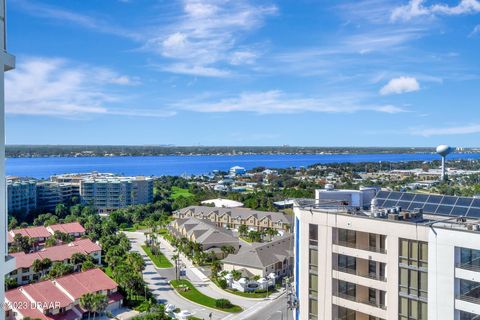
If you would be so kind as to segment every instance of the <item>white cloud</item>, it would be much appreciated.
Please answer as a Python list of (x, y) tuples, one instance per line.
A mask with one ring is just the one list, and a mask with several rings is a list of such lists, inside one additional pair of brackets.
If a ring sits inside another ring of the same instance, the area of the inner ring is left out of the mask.
[[(63, 9), (57, 7), (26, 0), (16, 0), (13, 4), (21, 7), (24, 11), (33, 16), (44, 18), (52, 19), (75, 24), (88, 29), (103, 33), (110, 34), (135, 40), (140, 40), (142, 37), (140, 33), (135, 32), (130, 28), (125, 28), (111, 24), (101, 19), (96, 19), (92, 17), (80, 14), (76, 12)], [(125, 0), (121, 2), (129, 2)]]
[(261, 92), (248, 92), (242, 93), (238, 96), (230, 98), (224, 98), (217, 101), (185, 101), (172, 106), (175, 108), (199, 112), (223, 113), (228, 112), (249, 112), (261, 114), (286, 114), (306, 112), (337, 113), (352, 113), (360, 111), (372, 111), (384, 113), (393, 113), (406, 112), (401, 108), (389, 105), (365, 105), (360, 102), (353, 96), (345, 95), (341, 97), (322, 97), (324, 98), (313, 97), (305, 98), (287, 94), (278, 90), (272, 90)]
[(415, 78), (411, 77), (399, 77), (390, 80), (387, 84), (380, 89), (380, 94), (383, 95), (398, 94), (417, 91), (420, 90), (420, 86), (418, 82)]
[(392, 21), (396, 21), (400, 20), (407, 21), (420, 16), (433, 16), (437, 14), (450, 15), (456, 15), (471, 14), (480, 12), (480, 2), (477, 0), (461, 0), (457, 5), (451, 6), (444, 4), (435, 4), (428, 6), (424, 5), (425, 0), (410, 0), (408, 4), (395, 8), (392, 12), (390, 17)]
[(220, 78), (227, 77), (231, 75), (230, 71), (216, 68), (199, 65), (193, 65), (182, 63), (177, 63), (164, 66), (157, 67), (162, 70), (173, 73), (189, 75), (208, 77), (216, 77)]
[(480, 33), (480, 25), (476, 25), (470, 34), (470, 36), (472, 36), (476, 35)]
[(457, 135), (470, 134), (480, 133), (480, 124), (470, 124), (470, 125), (450, 127), (441, 127), (441, 126), (434, 128), (412, 128), (410, 131), (411, 134), (421, 136), (427, 137), (436, 136)]
[[(278, 9), (274, 6), (253, 5), (247, 0), (183, 0), (183, 13), (177, 17), (176, 22), (166, 27), (162, 27), (163, 31), (160, 35), (152, 36), (147, 42), (145, 48), (153, 51), (175, 62), (163, 69), (170, 71), (185, 74), (184, 70), (188, 70), (188, 74), (203, 76), (216, 76), (214, 72), (205, 72), (205, 70), (218, 70), (225, 67), (219, 67), (219, 64), (234, 65), (252, 64), (258, 55), (253, 49), (243, 45), (241, 51), (238, 47), (248, 32), (262, 25), (267, 16), (275, 14)], [(217, 74), (222, 77), (231, 72), (223, 71)], [(179, 64), (185, 68), (178, 68)]]
[(110, 69), (81, 65), (76, 65), (64, 59), (48, 59), (35, 57), (18, 60), (16, 71), (7, 73), (5, 81), (6, 91), (6, 114), (58, 116), (72, 118), (95, 114), (131, 115), (146, 116), (169, 116), (171, 112), (158, 111), (153, 110), (125, 109), (110, 106), (124, 101), (126, 97), (120, 97), (113, 93), (113, 88), (120, 85), (131, 85), (137, 83), (126, 75), (121, 75)]

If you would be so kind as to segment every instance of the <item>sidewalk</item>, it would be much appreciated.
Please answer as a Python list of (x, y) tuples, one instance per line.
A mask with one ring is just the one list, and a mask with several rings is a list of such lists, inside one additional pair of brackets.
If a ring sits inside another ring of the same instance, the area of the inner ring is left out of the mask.
[[(228, 298), (232, 303), (240, 306), (245, 309), (248, 309), (257, 304), (263, 301), (275, 300), (285, 292), (283, 288), (277, 292), (273, 293), (267, 298), (252, 298), (244, 297), (227, 292), (217, 286), (198, 268), (184, 255), (180, 253), (179, 256), (180, 261), (187, 267), (187, 277), (194, 286), (201, 292), (215, 299)], [(164, 254), (171, 259), (173, 255), (174, 247), (169, 244), (164, 238), (159, 237), (162, 246), (161, 249)]]

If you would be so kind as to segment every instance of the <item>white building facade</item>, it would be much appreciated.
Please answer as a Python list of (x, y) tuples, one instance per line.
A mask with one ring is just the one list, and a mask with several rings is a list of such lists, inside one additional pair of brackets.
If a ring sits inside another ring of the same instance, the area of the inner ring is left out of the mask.
[(365, 211), (341, 205), (299, 202), (294, 207), (295, 219), (295, 287), (297, 299), (296, 319), (327, 320), (331, 319), (356, 320), (399, 319), (403, 320), (448, 319), (470, 320), (480, 318), (480, 230), (479, 220), (453, 216), (449, 217), (425, 214), (418, 210), (408, 212), (397, 209), (387, 212), (384, 208)]
[[(0, 265), (0, 301), (4, 302), (4, 276), (12, 271), (15, 267), (15, 261), (12, 257), (8, 255), (7, 236), (7, 223), (8, 215), (6, 199), (7, 199), (6, 192), (5, 167), (5, 109), (4, 72), (14, 69), (15, 65), (15, 58), (7, 52), (6, 43), (6, 11), (5, 1), (3, 0), (0, 3), (0, 57), (2, 68), (0, 79), (0, 112), (1, 116), (0, 127), (0, 254), (2, 255)], [(4, 319), (4, 313), (0, 311), (0, 320)]]

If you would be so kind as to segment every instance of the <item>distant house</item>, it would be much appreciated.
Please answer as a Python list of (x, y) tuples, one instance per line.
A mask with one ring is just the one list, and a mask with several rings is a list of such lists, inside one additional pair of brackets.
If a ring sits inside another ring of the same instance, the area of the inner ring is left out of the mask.
[(73, 223), (57, 224), (51, 225), (47, 227), (48, 231), (53, 234), (57, 231), (71, 235), (77, 238), (85, 235), (85, 231), (86, 231), (82, 225), (80, 223), (76, 222), (71, 222)]
[(251, 276), (259, 276), (264, 278), (273, 273), (278, 277), (286, 276), (291, 274), (293, 266), (293, 235), (287, 235), (271, 242), (254, 246), (251, 249), (243, 250), (236, 254), (231, 254), (222, 260), (224, 270), (229, 271), (235, 270), (240, 271), (245, 275)]
[(106, 311), (113, 311), (119, 308), (123, 302), (123, 297), (118, 291), (118, 287), (117, 283), (108, 277), (104, 272), (99, 269), (94, 269), (83, 272), (73, 274), (52, 280), (48, 280), (16, 288), (5, 293), (5, 302), (4, 307), (6, 320), (20, 320), (28, 317), (32, 319), (51, 320), (80, 320), (88, 313), (80, 307), (79, 302), (81, 297), (87, 293), (101, 293), (107, 296), (108, 304)]
[[(17, 284), (21, 285), (37, 281), (41, 278), (41, 274), (34, 271), (33, 268), (33, 264), (35, 260), (42, 260), (47, 258), (54, 262), (62, 262), (69, 263), (71, 258), (75, 253), (79, 253), (91, 256), (94, 262), (94, 263), (101, 264), (101, 248), (98, 244), (94, 243), (89, 239), (80, 239), (68, 244), (61, 245), (45, 248), (39, 251), (31, 253), (18, 252), (9, 254), (14, 257), (16, 266), (14, 270), (9, 273), (8, 277), (16, 280)], [(49, 271), (45, 270), (44, 273)]]
[(173, 213), (173, 217), (182, 219), (192, 217), (209, 221), (220, 227), (237, 229), (241, 225), (245, 225), (251, 230), (260, 230), (270, 228), (282, 231), (286, 231), (290, 230), (291, 223), (291, 217), (279, 212), (269, 212), (259, 211), (243, 208), (215, 208), (204, 206), (190, 206), (185, 208), (178, 210)]
[(232, 246), (235, 250), (236, 253), (239, 248), (239, 239), (233, 235), (232, 231), (221, 228), (208, 221), (195, 218), (187, 218), (185, 219), (176, 219), (168, 226), (173, 235), (179, 238), (186, 238), (190, 241), (200, 244), (204, 251), (212, 251), (220, 255), (222, 246)]
[(238, 166), (234, 166), (229, 169), (229, 174), (233, 176), (240, 175), (244, 175), (246, 173), (246, 169), (243, 167)]

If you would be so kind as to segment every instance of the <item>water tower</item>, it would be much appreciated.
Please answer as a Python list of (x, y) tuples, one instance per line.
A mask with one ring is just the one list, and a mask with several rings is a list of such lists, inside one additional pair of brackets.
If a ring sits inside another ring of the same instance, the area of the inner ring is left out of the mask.
[(442, 158), (442, 166), (441, 171), (442, 169), (441, 177), (441, 181), (445, 181), (446, 177), (445, 173), (446, 171), (445, 165), (446, 157), (449, 154), (454, 151), (454, 148), (451, 147), (447, 145), (439, 145), (436, 149), (436, 153), (440, 155)]

